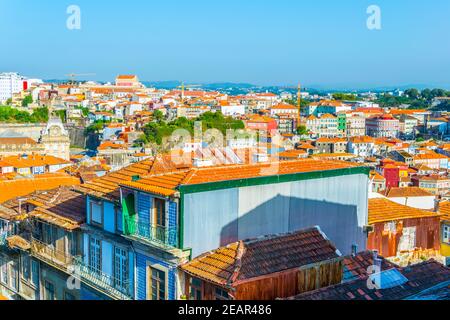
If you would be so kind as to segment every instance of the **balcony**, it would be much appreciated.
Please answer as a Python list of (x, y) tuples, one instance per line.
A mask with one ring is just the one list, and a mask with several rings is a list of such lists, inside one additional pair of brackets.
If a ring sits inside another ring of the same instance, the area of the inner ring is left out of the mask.
[(151, 242), (164, 247), (177, 248), (178, 241), (177, 228), (171, 228), (154, 225), (140, 221), (136, 221), (132, 219), (125, 219), (124, 230), (125, 235), (137, 238)]
[(55, 267), (61, 269), (66, 272), (70, 272), (70, 268), (72, 267), (74, 263), (75, 257), (65, 252), (62, 252), (54, 248), (54, 246), (49, 244), (44, 243), (36, 239), (32, 239), (31, 244), (31, 252), (34, 256), (50, 265)]
[(81, 281), (86, 284), (101, 292), (110, 297), (117, 300), (132, 300), (132, 288), (129, 279), (123, 280), (118, 279), (112, 276), (101, 271), (95, 269), (88, 265), (83, 262), (81, 258), (77, 258), (75, 261), (75, 274), (79, 275)]

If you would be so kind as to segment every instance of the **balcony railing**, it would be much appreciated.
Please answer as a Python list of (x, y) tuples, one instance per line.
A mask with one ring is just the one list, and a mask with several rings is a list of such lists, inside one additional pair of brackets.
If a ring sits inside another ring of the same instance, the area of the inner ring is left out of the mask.
[(77, 258), (75, 261), (75, 272), (79, 274), (81, 281), (114, 298), (120, 300), (128, 300), (132, 299), (132, 288), (129, 279), (122, 280), (114, 277), (101, 271), (97, 270), (86, 264), (85, 264), (81, 258)]
[(38, 258), (52, 265), (66, 270), (74, 264), (75, 257), (65, 252), (60, 251), (56, 249), (53, 245), (44, 243), (36, 239), (32, 239), (31, 244), (31, 253)]
[(124, 231), (126, 235), (132, 236), (156, 243), (157, 244), (168, 247), (176, 248), (178, 243), (177, 228), (171, 228), (160, 226), (154, 225), (140, 221), (135, 221), (134, 219), (130, 218), (125, 220)]

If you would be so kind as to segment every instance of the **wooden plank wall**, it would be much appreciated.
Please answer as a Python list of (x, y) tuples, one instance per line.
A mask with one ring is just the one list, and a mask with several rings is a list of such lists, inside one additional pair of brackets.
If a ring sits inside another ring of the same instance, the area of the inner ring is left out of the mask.
[(332, 262), (324, 263), (273, 275), (254, 281), (247, 282), (239, 285), (236, 289), (235, 296), (236, 300), (273, 300), (277, 298), (285, 298), (309, 291), (336, 284), (341, 283), (343, 275), (343, 267), (342, 260), (336, 260)]
[(406, 219), (397, 221), (396, 232), (391, 232), (385, 231), (385, 222), (378, 223), (374, 224), (374, 228), (373, 232), (369, 233), (368, 240), (368, 245), (367, 249), (372, 250), (378, 250), (380, 255), (384, 257), (393, 257), (397, 255), (399, 243), (402, 236), (403, 228), (412, 227), (416, 227), (416, 248), (440, 250), (440, 217), (432, 217), (430, 218), (424, 218)]

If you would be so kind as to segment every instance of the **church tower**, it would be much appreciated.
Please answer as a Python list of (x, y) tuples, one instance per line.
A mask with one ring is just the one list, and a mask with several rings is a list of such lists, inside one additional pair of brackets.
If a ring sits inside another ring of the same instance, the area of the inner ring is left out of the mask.
[(45, 150), (45, 154), (50, 155), (70, 161), (70, 140), (69, 135), (62, 122), (59, 117), (51, 117), (48, 122), (47, 126), (41, 133), (40, 143), (44, 146)]

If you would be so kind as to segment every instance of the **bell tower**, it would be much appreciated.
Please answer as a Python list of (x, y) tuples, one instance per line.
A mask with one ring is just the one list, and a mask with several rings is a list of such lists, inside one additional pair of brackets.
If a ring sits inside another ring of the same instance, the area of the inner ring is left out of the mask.
[(48, 122), (47, 126), (41, 133), (40, 143), (44, 146), (45, 150), (45, 154), (50, 155), (70, 161), (70, 140), (69, 135), (62, 122), (59, 117), (51, 117)]

